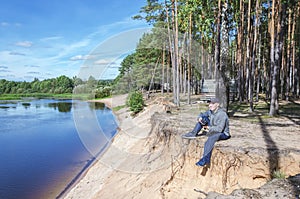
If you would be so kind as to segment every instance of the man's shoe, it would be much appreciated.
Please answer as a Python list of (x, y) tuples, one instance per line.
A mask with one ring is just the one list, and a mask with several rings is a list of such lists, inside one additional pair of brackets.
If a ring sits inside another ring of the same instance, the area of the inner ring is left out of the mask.
[(182, 138), (189, 139), (195, 139), (197, 137), (195, 132), (190, 132), (188, 133), (187, 133), (183, 135), (182, 134)]
[(209, 162), (204, 161), (206, 160), (200, 159), (196, 164), (196, 166), (202, 166), (202, 167), (209, 164)]

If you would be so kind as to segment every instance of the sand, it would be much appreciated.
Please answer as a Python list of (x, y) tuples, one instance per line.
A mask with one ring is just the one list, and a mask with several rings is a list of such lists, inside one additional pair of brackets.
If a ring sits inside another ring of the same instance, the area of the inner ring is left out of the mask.
[[(230, 113), (232, 138), (227, 141), (217, 143), (213, 155), (211, 168), (207, 170), (196, 167), (195, 163), (202, 152), (205, 139), (199, 139), (191, 141), (182, 140), (180, 135), (195, 124), (195, 116), (198, 112), (197, 104), (182, 106), (180, 110), (175, 110), (170, 114), (165, 113), (165, 106), (160, 101), (155, 103), (147, 104), (144, 110), (135, 117), (131, 116), (127, 108), (114, 112), (118, 119), (120, 129), (114, 138), (111, 145), (104, 154), (96, 160), (92, 166), (88, 168), (80, 180), (75, 183), (63, 197), (68, 199), (117, 198), (196, 198), (203, 198), (211, 191), (227, 194), (238, 188), (257, 188), (269, 181), (272, 163), (269, 167), (268, 161), (277, 163), (281, 171), (286, 174), (293, 175), (300, 173), (300, 157), (298, 140), (300, 139), (299, 128), (300, 118), (296, 115), (289, 115), (277, 118), (262, 118), (258, 115), (246, 115), (236, 112)], [(124, 105), (126, 101), (126, 94), (107, 99), (99, 100), (111, 108)], [(279, 190), (278, 185), (265, 191)], [(203, 193), (194, 191), (195, 188), (203, 191)], [(164, 161), (173, 165), (163, 165)], [(158, 131), (152, 130), (158, 127)], [(260, 122), (256, 121), (258, 116)]]
[[(131, 163), (135, 158), (138, 162), (139, 155), (135, 155), (135, 151), (130, 151), (135, 145), (140, 145), (142, 140), (147, 136), (151, 129), (150, 119), (153, 113), (163, 111), (163, 107), (160, 105), (155, 105), (146, 107), (144, 111), (136, 117), (132, 117), (126, 107), (118, 111), (114, 111), (114, 113), (117, 117), (119, 125), (119, 131), (113, 139), (111, 146), (107, 150), (107, 151), (92, 164), (83, 175), (62, 197), (66, 199), (71, 198), (97, 198), (98, 192), (100, 192), (104, 184), (109, 184), (109, 180), (117, 171), (126, 175), (133, 173), (138, 173), (141, 168), (132, 168), (132, 164), (127, 162), (129, 159)], [(112, 108), (125, 105), (126, 101), (127, 95), (121, 95), (99, 100), (91, 100), (93, 101), (105, 103), (107, 107)], [(118, 192), (116, 186), (112, 191)], [(127, 157), (129, 156), (136, 156), (134, 157)], [(141, 151), (137, 152), (141, 154)]]

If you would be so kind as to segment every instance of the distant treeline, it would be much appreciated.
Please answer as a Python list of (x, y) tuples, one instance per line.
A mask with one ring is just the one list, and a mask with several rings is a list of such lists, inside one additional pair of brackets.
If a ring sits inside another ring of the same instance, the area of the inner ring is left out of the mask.
[(86, 89), (88, 93), (93, 93), (96, 98), (101, 98), (109, 96), (111, 91), (110, 87), (112, 83), (112, 80), (97, 80), (91, 76), (87, 81), (83, 81), (83, 80), (77, 77), (70, 78), (64, 75), (60, 76), (55, 78), (47, 79), (41, 81), (37, 78), (30, 82), (22, 81), (11, 81), (3, 79), (0, 80), (0, 95), (7, 94), (23, 94), (28, 96), (28, 94), (44, 93), (51, 94), (64, 94), (69, 93), (69, 94), (73, 93), (73, 89), (76, 87), (87, 87), (88, 84), (88, 90)]

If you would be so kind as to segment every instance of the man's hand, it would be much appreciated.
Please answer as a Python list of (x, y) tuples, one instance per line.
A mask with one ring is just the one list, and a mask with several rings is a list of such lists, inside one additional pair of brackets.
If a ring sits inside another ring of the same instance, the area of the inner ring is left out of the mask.
[(198, 119), (198, 123), (199, 121), (202, 125), (206, 125), (206, 124), (202, 119), (202, 117), (199, 117)]
[(203, 117), (199, 117), (198, 119), (198, 123), (199, 121), (201, 124), (202, 118)]

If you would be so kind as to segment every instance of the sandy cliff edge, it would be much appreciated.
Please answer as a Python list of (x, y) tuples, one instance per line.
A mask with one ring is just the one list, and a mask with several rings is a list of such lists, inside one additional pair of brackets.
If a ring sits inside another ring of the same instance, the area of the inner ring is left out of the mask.
[[(124, 153), (121, 151), (127, 151), (136, 146), (141, 144), (141, 139), (143, 140), (148, 134), (151, 128), (150, 119), (154, 112), (159, 112), (163, 110), (163, 106), (155, 105), (147, 108), (137, 117), (133, 118), (130, 116), (130, 112), (125, 108), (114, 112), (119, 121), (119, 131), (113, 140), (111, 145), (103, 155), (93, 163), (91, 167), (87, 169), (83, 177), (76, 183), (69, 190), (62, 198), (98, 198), (97, 194), (107, 182), (107, 180), (119, 172), (127, 174), (134, 173), (140, 173), (141, 168), (132, 169), (132, 163), (127, 163), (133, 159), (137, 160), (142, 157), (139, 155), (135, 157), (124, 157)], [(114, 96), (113, 98), (109, 98), (98, 100), (90, 100), (92, 101), (105, 103), (107, 107), (112, 108), (125, 105), (126, 101), (127, 95), (122, 95), (120, 96)], [(118, 192), (116, 185), (112, 192)], [(135, 152), (128, 152), (127, 155), (135, 154)]]
[[(193, 110), (188, 107), (182, 107), (180, 113), (173, 112), (169, 114), (164, 113), (164, 106), (160, 103), (152, 103), (147, 106), (144, 111), (133, 119), (125, 108), (115, 113), (119, 120), (120, 130), (114, 139), (111, 145), (101, 158), (91, 166), (81, 180), (66, 194), (64, 198), (144, 198), (193, 198), (205, 198), (209, 192), (215, 192), (229, 194), (234, 190), (242, 188), (249, 188), (254, 189), (260, 187), (270, 180), (272, 166), (276, 164), (281, 171), (288, 175), (295, 175), (300, 172), (300, 154), (297, 141), (300, 137), (297, 133), (300, 129), (295, 120), (287, 120), (283, 118), (279, 118), (274, 121), (261, 118), (259, 123), (245, 122), (241, 114), (231, 118), (231, 123), (232, 138), (227, 141), (217, 143), (213, 153), (211, 166), (207, 169), (196, 167), (195, 163), (202, 152), (205, 139), (199, 139), (190, 141), (182, 140), (180, 135), (194, 124), (194, 110), (198, 110), (196, 105), (191, 106)], [(108, 103), (111, 108), (125, 104), (126, 99), (123, 95), (118, 100), (108, 99), (103, 103)], [(284, 131), (286, 136), (281, 136)]]

